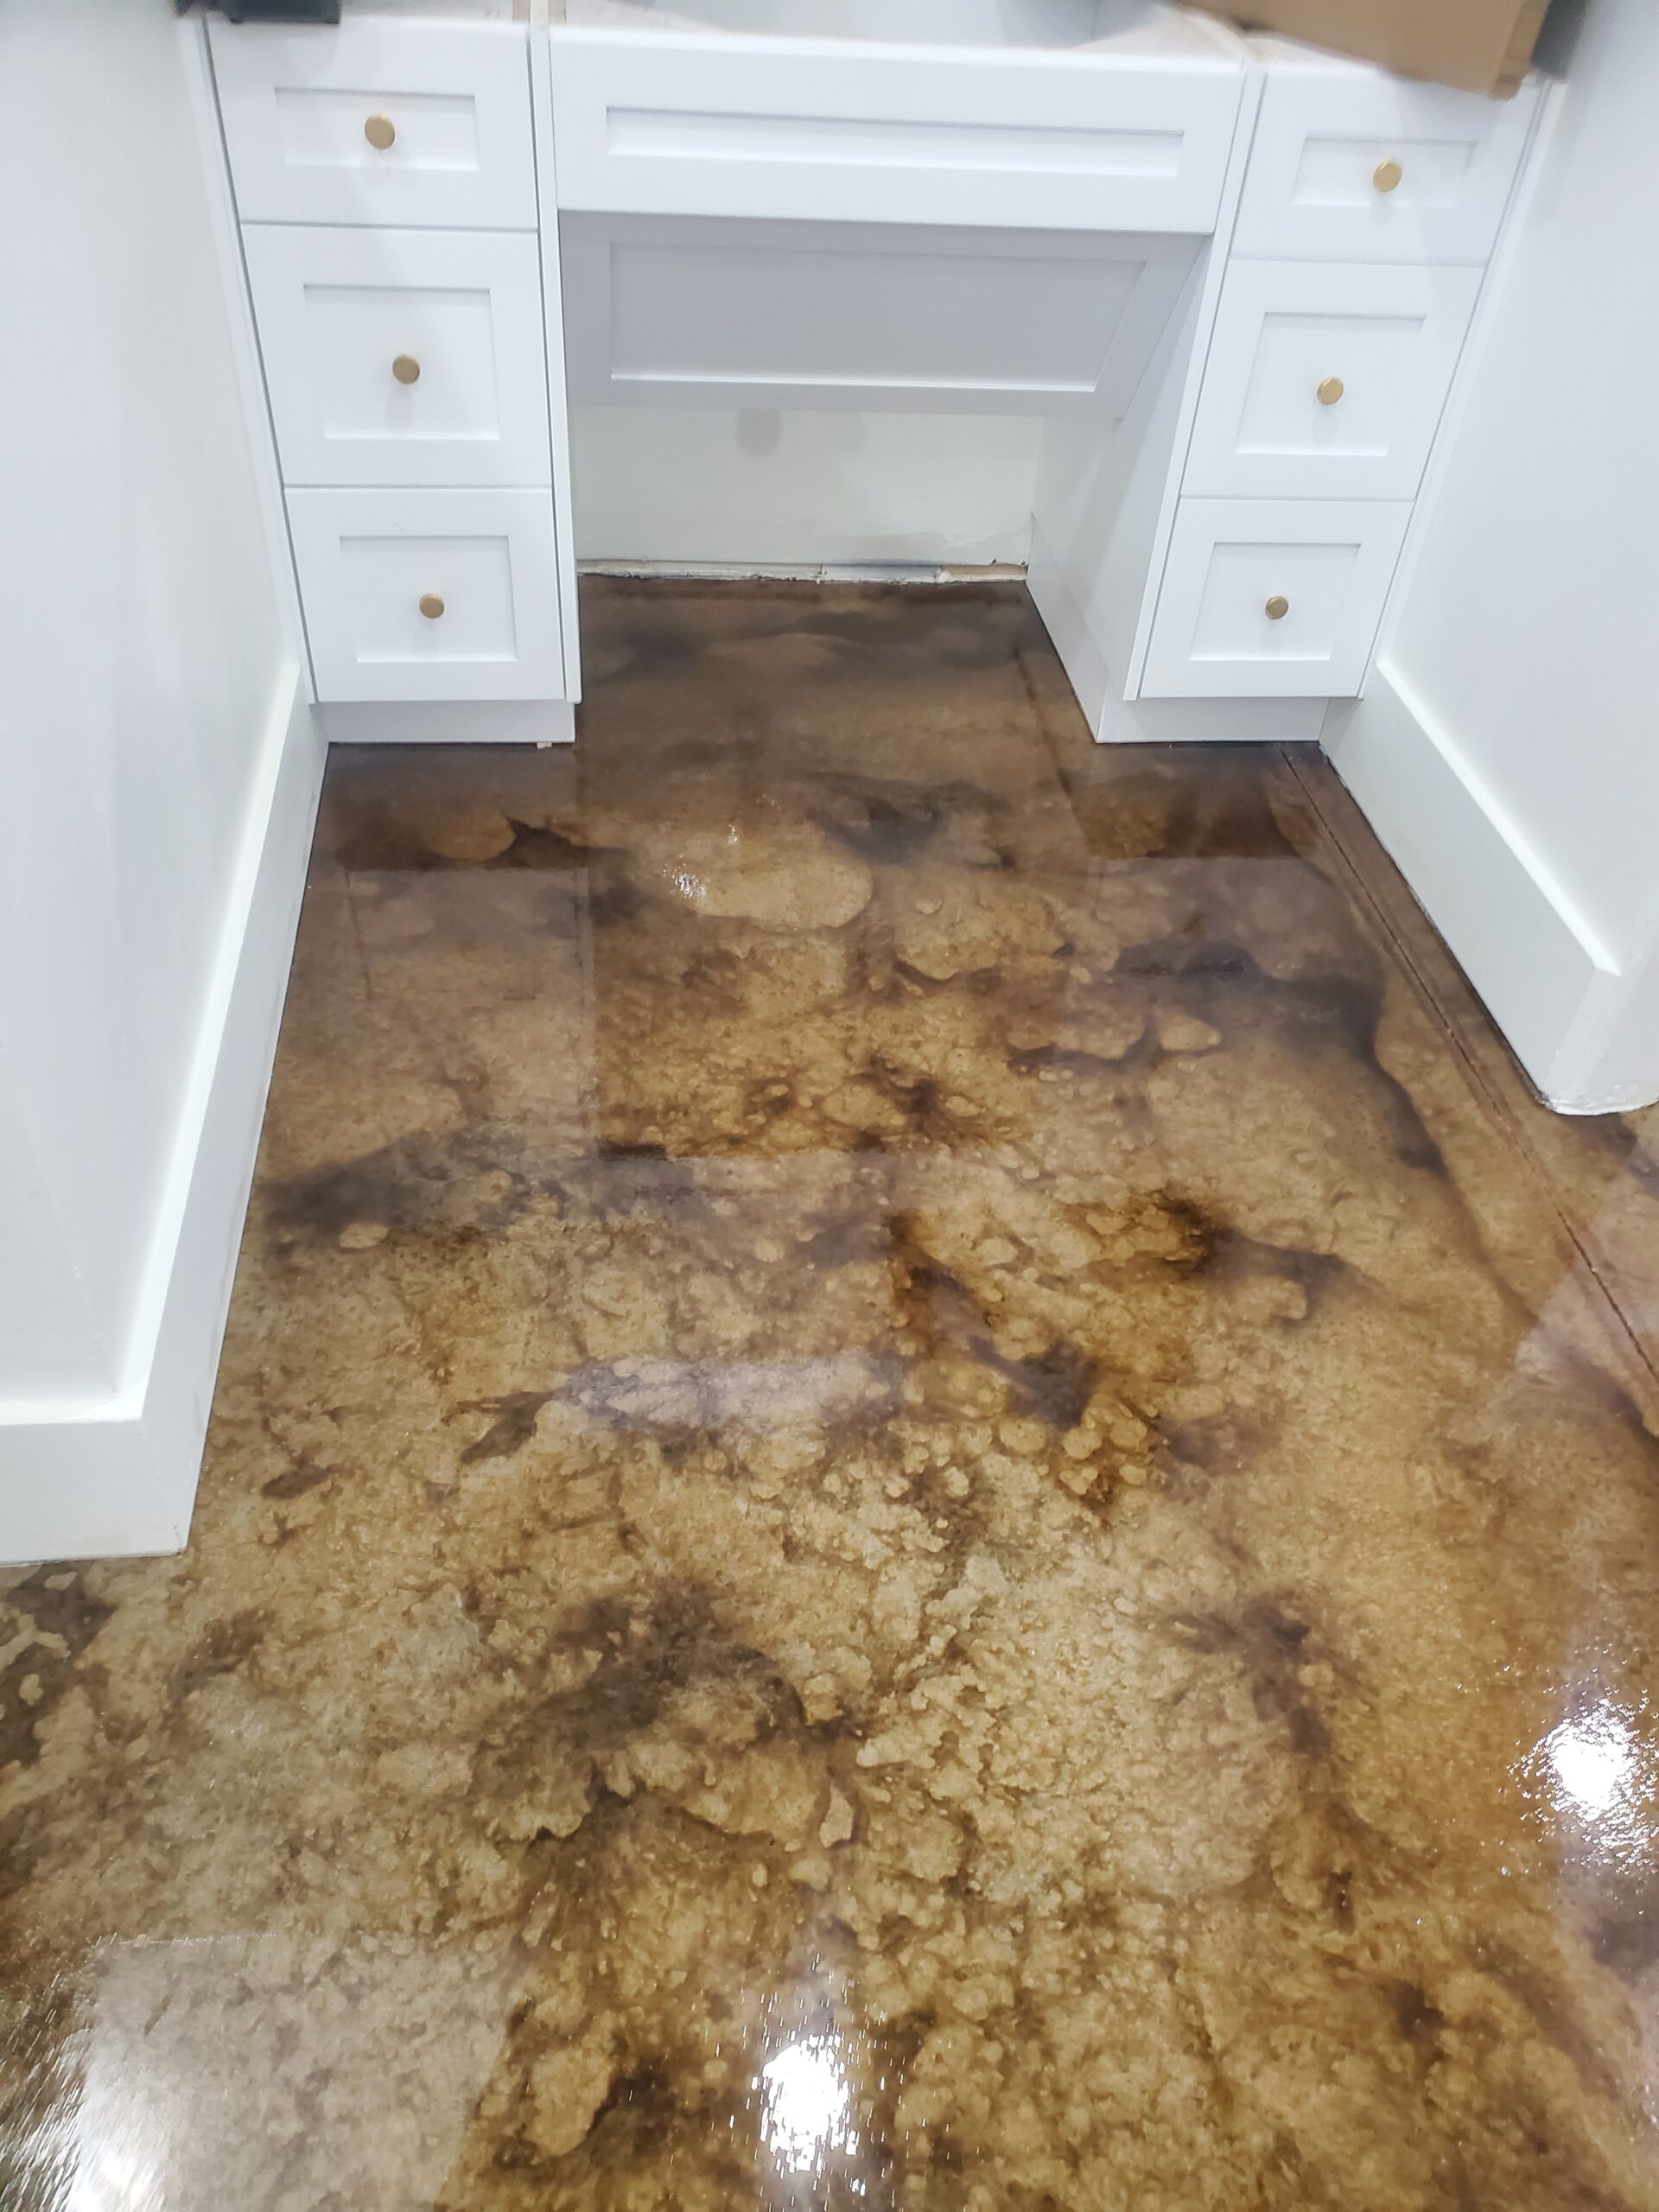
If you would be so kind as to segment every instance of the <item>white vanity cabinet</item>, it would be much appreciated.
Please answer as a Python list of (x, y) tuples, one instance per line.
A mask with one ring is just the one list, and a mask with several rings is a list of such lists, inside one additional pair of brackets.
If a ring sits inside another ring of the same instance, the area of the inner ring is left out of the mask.
[[(567, 736), (575, 685), (574, 634), (567, 645), (556, 490), (569, 484), (561, 362), (551, 381), (530, 36), (520, 24), (352, 15), (333, 30), (212, 25), (209, 40), (314, 677), (324, 706), (546, 706), (545, 734)], [(501, 724), (448, 718), (429, 734), (500, 735)]]
[(1030, 586), (1098, 736), (1313, 738), (1328, 702), (1362, 687), (1536, 118), (1535, 86), (1504, 104), (1415, 83), (1144, 0), (350, 0), (336, 29), (211, 26), (211, 54), (289, 528), (319, 695), (329, 706), (388, 709), (384, 735), (569, 734), (577, 677), (566, 394), (586, 404), (1027, 413), (1044, 422)]
[(1142, 393), (1123, 420), (1089, 442), (1067, 429), (1048, 434), (1036, 508), (1032, 588), (1099, 736), (1123, 738), (1318, 737), (1327, 702), (1361, 690), (1536, 115), (1535, 85), (1506, 103), (1408, 81), (1277, 41), (1249, 41), (1254, 89), (1182, 359), (1166, 364), (1164, 389)]

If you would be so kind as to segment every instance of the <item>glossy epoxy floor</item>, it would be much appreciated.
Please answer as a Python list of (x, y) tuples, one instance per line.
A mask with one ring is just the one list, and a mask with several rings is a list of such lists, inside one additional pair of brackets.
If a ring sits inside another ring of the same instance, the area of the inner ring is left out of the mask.
[(335, 760), (191, 1544), (182, 1559), (5, 1578), (0, 1728), (7, 2212), (743, 2212), (760, 2206), (988, 2212), (1601, 2212), (1659, 2206), (1659, 1471), (1650, 1357), (1659, 1180), (1637, 1130), (1552, 1122), (1528, 1103), (1317, 762), (1262, 753), (1096, 753), (1021, 594), (610, 588), (590, 594), (591, 699), (579, 753), (385, 752)]

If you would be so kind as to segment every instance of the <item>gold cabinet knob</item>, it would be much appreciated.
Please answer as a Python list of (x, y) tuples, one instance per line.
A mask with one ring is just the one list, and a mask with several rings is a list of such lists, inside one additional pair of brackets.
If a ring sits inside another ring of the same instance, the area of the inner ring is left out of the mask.
[(391, 118), (385, 115), (377, 113), (368, 117), (364, 124), (364, 135), (370, 145), (378, 150), (385, 150), (391, 147), (396, 138), (396, 128)]
[(1402, 181), (1403, 172), (1401, 163), (1396, 159), (1389, 158), (1379, 162), (1373, 174), (1373, 183), (1378, 192), (1385, 194), (1394, 192)]
[(1284, 619), (1289, 612), (1289, 601), (1282, 595), (1275, 594), (1268, 599), (1265, 604), (1265, 612), (1269, 619), (1275, 621)]
[(1340, 378), (1332, 376), (1323, 379), (1317, 387), (1317, 397), (1320, 404), (1327, 407), (1333, 406), (1344, 397), (1345, 385)]
[(423, 594), (418, 602), (420, 613), (428, 620), (435, 620), (442, 617), (445, 611), (445, 603), (442, 598), (436, 594), (429, 592)]
[(393, 359), (391, 372), (396, 380), (405, 385), (412, 385), (420, 378), (421, 366), (417, 359), (405, 353), (400, 353)]

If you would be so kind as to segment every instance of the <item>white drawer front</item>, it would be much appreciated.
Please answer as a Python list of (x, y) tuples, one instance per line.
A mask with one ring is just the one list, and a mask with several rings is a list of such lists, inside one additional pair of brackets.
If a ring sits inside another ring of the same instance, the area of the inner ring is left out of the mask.
[(1529, 86), (1508, 102), (1367, 73), (1353, 76), (1315, 67), (1275, 68), (1269, 77), (1258, 119), (1233, 248), (1236, 255), (1339, 261), (1483, 264), (1490, 254), (1529, 131), (1536, 96)]
[(550, 493), (535, 491), (293, 491), (287, 500), (307, 627), (321, 699), (325, 702), (542, 699), (565, 696)]
[(552, 74), (560, 207), (597, 212), (1207, 233), (1214, 229), (1243, 78), (1229, 62), (1104, 61), (1079, 54), (998, 53), (994, 64), (942, 50), (923, 67), (904, 54), (838, 54), (815, 44), (791, 53), (749, 38), (655, 37), (574, 30), (555, 32)]
[(290, 485), (535, 485), (551, 481), (538, 247), (532, 235), (276, 226), (250, 228), (245, 241), (283, 475)]
[(507, 229), (537, 226), (526, 31), (514, 25), (351, 20), (334, 29), (229, 25), (216, 19), (209, 25), (213, 63), (239, 214), (244, 221), (393, 224)]
[(1183, 499), (1178, 510), (1141, 690), (1147, 697), (1347, 696), (1354, 695), (1363, 677), (1411, 512), (1408, 503)]
[(1243, 261), (1231, 264), (1225, 280), (1183, 481), (1186, 493), (1222, 497), (1410, 499), (1415, 497), (1478, 291), (1480, 271), (1462, 267), (1408, 268)]

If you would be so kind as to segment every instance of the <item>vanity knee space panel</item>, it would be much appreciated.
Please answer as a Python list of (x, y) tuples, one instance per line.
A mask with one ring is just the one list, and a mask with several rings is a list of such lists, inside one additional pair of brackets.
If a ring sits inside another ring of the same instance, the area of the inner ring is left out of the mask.
[(912, 409), (935, 411), (1123, 414), (1167, 321), (1198, 250), (1192, 242), (1154, 234), (1014, 232), (952, 226), (570, 214), (560, 225), (570, 324), (567, 349), (573, 399), (588, 403)]

